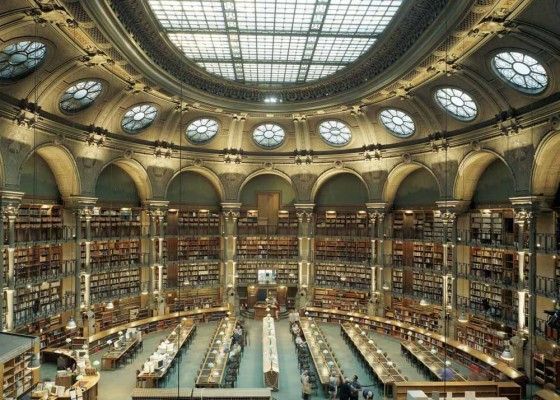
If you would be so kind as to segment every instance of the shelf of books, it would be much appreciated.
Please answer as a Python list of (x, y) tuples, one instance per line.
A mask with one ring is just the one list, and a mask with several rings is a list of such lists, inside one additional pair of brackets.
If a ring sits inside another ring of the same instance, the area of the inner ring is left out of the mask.
[(277, 218), (273, 221), (259, 217), (258, 210), (242, 210), (237, 226), (238, 230), (238, 234), (242, 236), (247, 235), (268, 235), (293, 236), (297, 236), (299, 223), (295, 210), (279, 210)]
[(39, 336), (40, 342), (40, 348), (43, 349), (49, 347), (63, 347), (66, 343), (66, 339), (78, 336), (80, 330), (70, 330), (66, 329), (61, 314), (55, 314), (23, 326), (17, 330), (18, 333), (25, 334), (35, 335)]
[(412, 272), (412, 293), (414, 297), (424, 299), (434, 304), (442, 304), (443, 300), (443, 280), (442, 276), (436, 273), (424, 272)]
[(342, 236), (365, 237), (370, 237), (368, 216), (365, 210), (354, 211), (340, 210), (326, 210), (322, 209), (317, 211), (316, 218), (315, 232), (316, 236)]
[[(143, 232), (141, 221), (141, 209), (137, 208), (120, 208), (94, 207), (90, 225), (92, 238), (108, 239), (109, 238), (125, 238), (138, 237), (142, 236)], [(82, 220), (82, 237), (85, 237), (85, 230), (86, 222)]]
[(497, 323), (493, 322), (474, 316), (470, 316), (467, 323), (458, 323), (456, 327), (457, 335), (457, 339), (461, 342), (477, 350), (497, 358), (500, 357), (506, 343), (512, 335), (512, 330)]
[(112, 301), (113, 306), (112, 310), (107, 308), (107, 303), (100, 303), (92, 306), (92, 310), (95, 315), (95, 319), (96, 333), (110, 328), (116, 326), (124, 324), (148, 317), (148, 311), (146, 307), (142, 308), (139, 295), (134, 297), (117, 299)]
[(221, 288), (219, 287), (197, 288), (197, 287), (188, 286), (168, 293), (166, 299), (170, 312), (184, 311), (208, 308), (214, 307), (218, 307), (222, 305), (222, 297)]
[(439, 219), (434, 216), (434, 211), (428, 210), (394, 210), (393, 215), (392, 224), (393, 238), (403, 240), (415, 240), (433, 242), (442, 242), (443, 225)]
[[(426, 270), (443, 271), (444, 261), (444, 256), (443, 245), (426, 242), (413, 242), (412, 266), (417, 269)], [(448, 261), (447, 265), (451, 265), (453, 258), (453, 248), (449, 246), (447, 255), (448, 257)]]
[(470, 227), (471, 243), (482, 245), (496, 246), (513, 245), (515, 238), (515, 228), (513, 210), (481, 210), (470, 213)]
[[(18, 286), (59, 279), (65, 275), (72, 272), (75, 264), (73, 261), (62, 261), (62, 245), (40, 245), (38, 246), (20, 247), (14, 248), (14, 284)], [(4, 249), (4, 266), (7, 267), (8, 263), (8, 250)]]
[(423, 306), (418, 305), (418, 303), (408, 299), (404, 299), (400, 300), (393, 300), (391, 306), (386, 308), (384, 317), (407, 323), (433, 331), (438, 331), (440, 326), (441, 308), (433, 305)]
[(371, 243), (370, 239), (333, 238), (320, 237), (314, 240), (315, 247), (314, 256), (316, 260), (337, 261), (344, 261), (362, 263), (367, 263), (371, 258)]
[[(106, 300), (139, 295), (141, 283), (140, 276), (140, 269), (137, 267), (130, 267), (132, 268), (118, 270), (90, 275), (90, 303), (98, 303)], [(84, 293), (83, 287), (81, 292)]]
[(560, 386), (560, 359), (557, 355), (541, 353), (535, 353), (532, 360), (535, 374), (535, 382), (540, 385), (543, 386), (550, 384), (554, 386), (557, 390)]
[(513, 308), (514, 295), (516, 292), (509, 289), (504, 289), (501, 287), (485, 283), (475, 282), (471, 281), (469, 290), (470, 296), (470, 307), (473, 312), (477, 312), (492, 318), (503, 318), (514, 315)]
[[(65, 229), (63, 225), (62, 208), (58, 205), (34, 204), (22, 204), (19, 209), (17, 217), (15, 221), (15, 238), (16, 242), (28, 242), (51, 241), (57, 241), (65, 238)], [(7, 240), (7, 229), (4, 236)]]
[(218, 210), (202, 209), (194, 209), (172, 209), (168, 211), (167, 218), (166, 234), (176, 236), (216, 236), (220, 235), (220, 214)]
[(14, 322), (16, 327), (27, 324), (42, 318), (60, 313), (63, 310), (68, 309), (73, 306), (73, 294), (69, 292), (62, 293), (62, 286), (60, 281), (45, 282), (16, 289), (14, 299)]
[(220, 278), (221, 262), (218, 260), (201, 260), (196, 262), (178, 261), (168, 263), (166, 268), (167, 272), (167, 277), (163, 279), (166, 281), (169, 288), (173, 288), (180, 285), (184, 286), (201, 287), (215, 287), (220, 285)]
[(298, 257), (298, 238), (289, 236), (283, 237), (249, 236), (242, 236), (237, 239), (237, 257), (240, 259), (284, 259), (282, 260), (295, 259)]
[[(128, 268), (132, 266), (140, 267), (142, 260), (140, 240), (134, 239), (129, 240), (121, 239), (123, 240), (105, 241), (95, 241), (90, 244), (90, 265), (92, 273), (99, 272), (119, 268)], [(82, 260), (85, 260), (85, 245), (82, 245), (81, 254)]]
[(312, 303), (314, 307), (326, 308), (344, 311), (350, 311), (362, 313), (367, 313), (367, 306), (369, 298), (369, 292), (352, 290), (320, 288), (316, 287), (314, 290)]
[(402, 268), (393, 268), (391, 269), (392, 279), (392, 285), (391, 289), (393, 294), (396, 295), (402, 295), (404, 292), (404, 272)]
[(336, 263), (316, 262), (314, 266), (315, 268), (315, 285), (318, 286), (328, 288), (337, 288), (350, 290), (371, 291), (371, 270), (370, 266), (350, 265), (343, 263)]
[[(1, 385), (0, 399), (16, 399), (23, 398), (25, 394), (29, 392), (39, 381), (39, 375), (38, 371), (27, 368), (30, 362), (34, 353), (33, 340), (29, 336), (29, 348), (22, 351), (17, 351), (11, 352), (17, 354), (11, 354), (6, 351), (3, 355), (6, 355), (5, 359), (0, 364), (0, 380)], [(21, 341), (21, 337), (14, 337), (17, 342)], [(7, 337), (5, 340), (9, 340)]]
[[(497, 249), (482, 247), (471, 247), (471, 257), (470, 274), (480, 280), (491, 282), (499, 282), (503, 285), (508, 286), (515, 286), (519, 281), (518, 258), (518, 253), (512, 250)], [(528, 279), (529, 256), (525, 254), (525, 271), (524, 281)]]
[(272, 284), (297, 285), (298, 281), (298, 265), (297, 261), (282, 260), (274, 261), (244, 260), (238, 262), (236, 268), (237, 282), (241, 285), (264, 284)]
[(177, 260), (218, 260), (221, 256), (221, 237), (213, 237), (193, 236), (191, 237), (180, 237), (177, 241)]

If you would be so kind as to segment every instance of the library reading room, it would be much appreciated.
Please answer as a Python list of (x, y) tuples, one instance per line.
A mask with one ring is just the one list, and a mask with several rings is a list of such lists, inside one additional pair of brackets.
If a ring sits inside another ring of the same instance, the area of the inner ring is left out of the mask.
[(0, 262), (0, 400), (318, 400), (560, 400), (560, 0), (0, 0)]

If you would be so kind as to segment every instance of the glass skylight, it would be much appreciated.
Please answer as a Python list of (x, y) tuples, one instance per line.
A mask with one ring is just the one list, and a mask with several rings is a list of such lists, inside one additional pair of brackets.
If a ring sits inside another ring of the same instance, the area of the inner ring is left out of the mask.
[(455, 118), (461, 121), (470, 121), (476, 118), (478, 111), (476, 104), (471, 96), (465, 92), (457, 88), (446, 87), (437, 90), (435, 94), (435, 99), (439, 106), (440, 106)]
[(351, 133), (350, 129), (347, 125), (340, 121), (331, 120), (322, 122), (319, 126), (319, 132), (322, 138), (329, 144), (333, 146), (343, 146), (349, 143), (351, 137)]
[(270, 123), (266, 123), (258, 126), (253, 133), (253, 138), (256, 143), (262, 147), (267, 148), (273, 148), (279, 146), (284, 141), (285, 135), (283, 128), (278, 125)]
[(187, 127), (186, 132), (186, 136), (192, 143), (199, 144), (205, 143), (209, 141), (217, 134), (219, 126), (218, 122), (216, 120), (209, 118), (201, 118), (191, 122)]
[(63, 111), (70, 112), (77, 112), (86, 108), (92, 104), (102, 91), (102, 85), (99, 81), (93, 80), (87, 80), (78, 82), (71, 86), (65, 91), (60, 100), (60, 107)]
[(415, 130), (415, 124), (413, 120), (410, 115), (400, 110), (396, 109), (385, 109), (380, 113), (379, 118), (381, 122), (385, 127), (390, 132), (396, 136), (401, 138), (408, 137), (414, 134)]
[(354, 61), (371, 47), (389, 24), (405, 0), (183, 0), (148, 0), (151, 10), (172, 42), (189, 58), (209, 72), (231, 80), (255, 83), (285, 83), (308, 82), (332, 74)]
[(500, 53), (493, 57), (492, 62), (492, 67), (499, 77), (520, 91), (533, 94), (539, 93), (545, 90), (548, 84), (548, 76), (543, 66), (534, 58), (526, 54), (515, 51), (507, 51)]
[(21, 41), (7, 46), (0, 52), (0, 79), (9, 79), (20, 78), (36, 69), (44, 60), (46, 55), (46, 45), (43, 43), (35, 41)]
[(122, 121), (122, 127), (124, 131), (134, 134), (148, 127), (155, 119), (157, 115), (157, 108), (150, 104), (137, 104), (129, 109), (124, 115)]

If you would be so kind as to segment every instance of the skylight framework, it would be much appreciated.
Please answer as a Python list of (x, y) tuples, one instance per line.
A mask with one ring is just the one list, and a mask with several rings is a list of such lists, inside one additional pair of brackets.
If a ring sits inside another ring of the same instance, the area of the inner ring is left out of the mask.
[(151, 10), (172, 42), (190, 59), (211, 73), (227, 79), (243, 82), (263, 84), (298, 83), (309, 82), (333, 74), (353, 62), (370, 48), (389, 24), (405, 0), (148, 0)]

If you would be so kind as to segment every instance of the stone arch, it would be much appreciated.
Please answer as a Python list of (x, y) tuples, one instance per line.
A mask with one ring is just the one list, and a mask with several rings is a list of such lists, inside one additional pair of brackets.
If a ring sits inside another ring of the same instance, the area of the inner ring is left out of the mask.
[(383, 189), (382, 196), (383, 201), (389, 205), (393, 204), (395, 197), (400, 186), (404, 179), (412, 173), (422, 168), (428, 171), (433, 177), (437, 185), (440, 196), (442, 195), (441, 185), (435, 173), (424, 164), (417, 162), (411, 162), (409, 163), (401, 163), (395, 166), (389, 173)]
[(167, 194), (170, 186), (174, 179), (184, 172), (193, 172), (199, 174), (207, 179), (211, 182), (217, 192), (219, 196), (221, 201), (223, 202), (225, 198), (225, 190), (223, 185), (221, 181), (217, 175), (211, 170), (207, 168), (199, 166), (186, 166), (175, 173), (168, 182), (165, 188), (165, 194), (167, 199)]
[(119, 158), (110, 161), (103, 166), (99, 172), (97, 179), (98, 179), (104, 169), (112, 164), (116, 165), (124, 170), (128, 174), (135, 184), (140, 200), (143, 201), (148, 200), (152, 198), (152, 186), (147, 171), (141, 163), (133, 159)]
[(531, 184), (532, 194), (537, 195), (542, 195), (548, 197), (554, 197), (560, 183), (560, 162), (558, 161), (560, 157), (560, 131), (556, 131), (547, 135), (539, 144), (534, 157), (531, 175)]
[(498, 154), (489, 150), (482, 150), (480, 151), (473, 151), (469, 153), (464, 157), (459, 166), (455, 180), (453, 193), (454, 199), (459, 200), (471, 201), (480, 178), (484, 172), (494, 160), (501, 159), (511, 172), (512, 178), (514, 175), (508, 163)]
[(245, 186), (253, 179), (259, 176), (264, 175), (274, 175), (279, 177), (287, 181), (292, 188), (295, 194), (297, 190), (293, 183), (292, 179), (285, 173), (281, 171), (274, 169), (268, 170), (262, 169), (254, 172), (247, 176), (240, 186), (237, 195), (237, 202), (241, 201), (241, 195)]
[(345, 173), (351, 174), (355, 176), (362, 182), (365, 187), (369, 197), (371, 198), (371, 191), (369, 186), (362, 176), (356, 171), (352, 169), (348, 168), (333, 168), (324, 172), (318, 177), (313, 186), (311, 193), (311, 198), (314, 202), (321, 186), (331, 178), (335, 176), (340, 174)]
[(74, 157), (70, 150), (63, 145), (50, 143), (37, 146), (34, 150), (30, 151), (20, 166), (20, 170), (18, 180), (21, 175), (21, 168), (30, 157), (35, 153), (46, 161), (54, 176), (60, 193), (63, 199), (81, 194), (81, 181), (79, 171)]

